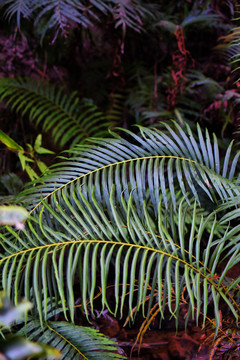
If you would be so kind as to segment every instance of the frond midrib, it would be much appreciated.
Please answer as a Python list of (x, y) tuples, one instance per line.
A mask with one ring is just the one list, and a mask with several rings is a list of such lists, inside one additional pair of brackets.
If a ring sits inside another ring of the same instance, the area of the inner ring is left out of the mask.
[[(197, 161), (177, 156), (167, 155), (152, 155), (148, 156), (140, 157), (130, 159), (126, 159), (121, 161), (109, 164), (103, 166), (93, 170), (74, 179), (67, 182), (45, 196), (30, 212), (31, 215), (42, 203), (43, 200), (44, 202), (47, 198), (63, 188), (85, 177), (95, 173), (102, 170), (119, 165), (139, 160), (144, 160), (162, 158), (169, 158), (177, 159), (194, 163), (197, 163)], [(203, 166), (205, 165), (199, 164)]]
[(49, 328), (49, 330), (55, 333), (56, 334), (69, 344), (74, 350), (80, 354), (83, 358), (84, 359), (88, 360), (88, 358), (73, 344), (65, 337), (54, 329), (47, 323), (45, 323), (45, 326)]
[(141, 250), (158, 253), (173, 259), (180, 262), (185, 266), (187, 266), (196, 273), (200, 274), (200, 276), (208, 282), (210, 286), (213, 286), (216, 291), (221, 295), (223, 289), (224, 296), (229, 297), (240, 313), (240, 307), (232, 297), (222, 284), (222, 291), (219, 287), (218, 284), (212, 281), (211, 277), (211, 273), (205, 275), (198, 269), (188, 262), (183, 259), (179, 258), (171, 253), (168, 253), (162, 250), (157, 249), (137, 244), (132, 244), (123, 242), (106, 240), (101, 239), (95, 240), (97, 239), (88, 239), (86, 240), (75, 240), (58, 243), (44, 245), (28, 249), (26, 249), (10, 255), (0, 260), (0, 265), (5, 261), (10, 260), (10, 259), (26, 253), (39, 250), (58, 246), (60, 247), (73, 244), (89, 244), (87, 243), (96, 244), (107, 244), (117, 246), (123, 246), (131, 248), (137, 248)]
[(147, 156), (139, 157), (135, 158), (127, 159), (113, 163), (108, 164), (88, 172), (89, 173), (83, 174), (81, 175), (72, 180), (71, 180), (57, 188), (51, 192), (41, 199), (30, 212), (31, 215), (42, 203), (42, 201), (44, 201), (58, 191), (59, 191), (65, 187), (81, 179), (88, 176), (105, 169), (126, 163), (132, 162), (140, 160), (157, 159), (165, 158), (166, 159), (176, 159), (196, 164), (206, 170), (210, 173), (214, 173), (218, 178), (224, 179), (224, 181), (232, 184), (233, 186), (233, 182), (217, 173), (208, 167), (201, 163), (200, 163), (196, 160), (191, 159), (173, 155), (151, 155)]

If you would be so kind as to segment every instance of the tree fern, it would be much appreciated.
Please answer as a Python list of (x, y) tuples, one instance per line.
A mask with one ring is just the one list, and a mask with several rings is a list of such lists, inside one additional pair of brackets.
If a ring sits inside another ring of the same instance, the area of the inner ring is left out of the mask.
[[(237, 321), (240, 308), (234, 296), (239, 282), (227, 278), (226, 273), (239, 259), (239, 225), (223, 223), (224, 215), (202, 210), (202, 201), (207, 198), (218, 206), (218, 200), (225, 201), (240, 195), (239, 179), (237, 175), (239, 153), (231, 158), (231, 143), (221, 163), (216, 137), (212, 145), (207, 131), (205, 139), (199, 126), (197, 141), (188, 127), (184, 130), (175, 123), (176, 131), (166, 125), (166, 132), (154, 129), (140, 128), (141, 136), (129, 133), (134, 140), (134, 144), (122, 138), (98, 140), (98, 145), (83, 145), (71, 150), (79, 155), (57, 167), (43, 185), (36, 187), (35, 195), (30, 194), (31, 201), (38, 200), (40, 190), (43, 198), (32, 210), (30, 219), (21, 233), (9, 227), (1, 236), (1, 244), (5, 251), (0, 260), (2, 275), (2, 287), (17, 301), (20, 296), (29, 297), (32, 290), (41, 322), (47, 317), (47, 304), (49, 296), (57, 304), (60, 299), (66, 317), (74, 321), (74, 307), (75, 301), (74, 284), (78, 283), (81, 300), (85, 314), (94, 309), (94, 300), (98, 284), (102, 290), (102, 308), (107, 308), (116, 315), (123, 316), (124, 305), (128, 304), (130, 319), (135, 306), (146, 315), (145, 302), (147, 298), (155, 298), (154, 291), (158, 292), (157, 298), (162, 318), (167, 308), (174, 317), (179, 317), (179, 300), (183, 291), (187, 293), (189, 301), (189, 313), (198, 321), (202, 312), (204, 322), (208, 312), (209, 303), (213, 303), (217, 329), (220, 325), (219, 312), (219, 302), (225, 302)], [(107, 286), (110, 280), (114, 283), (115, 305), (109, 303), (107, 297)], [(227, 265), (223, 273), (216, 276), (219, 262), (226, 256), (226, 250), (229, 256)], [(229, 251), (230, 243), (234, 244), (234, 252)], [(176, 299), (172, 303), (172, 291)]]
[(31, 79), (25, 79), (19, 78), (17, 79), (0, 79), (0, 100), (6, 100), (8, 105), (15, 111), (27, 116), (37, 126), (41, 125), (44, 131), (51, 131), (54, 142), (63, 147), (67, 144), (73, 145), (80, 142), (89, 137), (93, 136), (103, 136), (107, 134), (107, 129), (110, 123), (104, 119), (103, 114), (98, 110), (96, 106), (89, 101), (80, 101), (75, 91), (69, 95), (64, 92), (64, 88), (57, 89), (56, 86), (51, 86), (49, 83), (37, 82)]

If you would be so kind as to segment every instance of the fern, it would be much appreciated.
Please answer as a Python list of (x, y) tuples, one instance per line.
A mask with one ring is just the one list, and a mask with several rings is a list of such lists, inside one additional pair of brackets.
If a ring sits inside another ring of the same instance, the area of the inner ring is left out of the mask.
[[(240, 152), (239, 150), (231, 161), (231, 156), (233, 141), (229, 146), (225, 155), (220, 158), (220, 152), (215, 135), (212, 146), (208, 131), (205, 132), (205, 138), (199, 126), (197, 126), (198, 137), (197, 141), (189, 126), (186, 126), (186, 133), (177, 123), (173, 123), (176, 127), (176, 132), (168, 124), (162, 124), (163, 130), (140, 127), (141, 137), (127, 130), (124, 131), (133, 139), (133, 143), (122, 138), (112, 139), (97, 139), (83, 145), (77, 146), (70, 151), (76, 156), (71, 159), (52, 167), (52, 173), (45, 179), (39, 179), (48, 183), (47, 187), (42, 186), (30, 189), (32, 203), (39, 200), (39, 193), (43, 197), (67, 184), (89, 181), (88, 190), (88, 197), (91, 198), (92, 185), (107, 189), (111, 188), (108, 182), (115, 183), (117, 176), (121, 176), (121, 180), (116, 183), (118, 195), (123, 192), (127, 200), (130, 191), (136, 188), (134, 197), (138, 198), (137, 185), (139, 181), (143, 200), (149, 192), (155, 210), (157, 209), (160, 194), (162, 194), (165, 205), (168, 203), (166, 189), (170, 189), (170, 193), (173, 204), (175, 204), (176, 194), (180, 189), (183, 196), (188, 200), (188, 193), (192, 192), (200, 204), (206, 196), (214, 204), (214, 190), (220, 200), (238, 194), (239, 190), (233, 181), (238, 163)], [(98, 181), (92, 184), (92, 174), (97, 177)], [(127, 173), (131, 174), (130, 180), (126, 179)], [(161, 191), (159, 195), (158, 191), (159, 187)]]
[(107, 360), (126, 359), (126, 357), (118, 353), (119, 350), (116, 343), (94, 329), (87, 327), (79, 326), (69, 323), (61, 321), (45, 323), (41, 328), (38, 320), (30, 320), (18, 333), (21, 334), (27, 335), (29, 339), (34, 340), (38, 339), (38, 341), (43, 342), (49, 345), (51, 344), (61, 352), (62, 358), (63, 360), (94, 359), (105, 359)]
[(32, 1), (26, 0), (1, 0), (0, 5), (6, 7), (6, 15), (9, 19), (16, 15), (17, 26), (20, 28), (21, 24), (21, 18), (35, 17), (34, 24), (38, 29), (43, 39), (47, 31), (53, 29), (56, 33), (53, 42), (60, 32), (65, 36), (74, 23), (86, 28), (91, 28), (94, 24), (100, 22), (101, 15), (108, 16), (112, 16), (115, 23), (115, 27), (121, 26), (124, 34), (125, 34), (127, 26), (136, 31), (143, 31), (143, 21), (148, 18), (153, 19), (155, 16), (156, 6), (147, 4), (143, 4), (139, 1), (134, 0), (129, 2), (123, 0), (119, 1), (113, 0), (90, 0), (89, 2), (77, 0), (46, 0), (43, 2), (36, 0)]
[(63, 87), (59, 89), (47, 83), (42, 82), (38, 83), (31, 79), (25, 79), (20, 78), (16, 79), (0, 79), (0, 100), (6, 100), (8, 105), (15, 111), (28, 116), (30, 121), (34, 123), (36, 126), (41, 125), (44, 131), (51, 131), (53, 140), (56, 143), (62, 148), (67, 144), (73, 145), (80, 142), (89, 137), (94, 136), (103, 136), (107, 134), (107, 130), (110, 123), (104, 119), (103, 115), (94, 104), (86, 100), (81, 102), (75, 91), (69, 95), (65, 93)]
[[(143, 202), (144, 217), (139, 216), (135, 208), (136, 205), (131, 196), (126, 204), (122, 198), (122, 210), (118, 210), (112, 189), (110, 204), (114, 220), (109, 221), (98, 206), (97, 202), (93, 197), (94, 205), (84, 199), (85, 208), (77, 198), (77, 193), (72, 193), (72, 201), (65, 194), (64, 199), (67, 206), (68, 214), (58, 206), (55, 210), (45, 203), (42, 204), (41, 212), (37, 221), (39, 225), (30, 222), (20, 237), (14, 230), (9, 230), (13, 237), (2, 236), (2, 240), (12, 253), (0, 260), (2, 268), (2, 287), (16, 298), (23, 295), (29, 299), (29, 290), (32, 286), (41, 322), (47, 315), (41, 303), (47, 304), (48, 297), (60, 298), (66, 318), (68, 308), (73, 322), (75, 297), (73, 289), (74, 281), (79, 277), (82, 303), (86, 314), (88, 313), (87, 304), (89, 299), (91, 310), (96, 292), (96, 278), (101, 275), (102, 306), (107, 308), (116, 315), (119, 310), (122, 317), (128, 291), (128, 304), (130, 317), (134, 306), (143, 311), (146, 298), (151, 295), (148, 289), (149, 284), (153, 292), (157, 288), (159, 307), (163, 315), (165, 311), (167, 298), (168, 308), (172, 315), (178, 317), (179, 307), (179, 300), (183, 291), (188, 292), (190, 311), (198, 321), (200, 312), (206, 317), (208, 305), (211, 298), (215, 308), (216, 325), (219, 326), (219, 303), (220, 299), (226, 303), (238, 321), (239, 307), (233, 296), (237, 285), (237, 281), (229, 282), (225, 277), (226, 272), (239, 260), (239, 225), (232, 230), (227, 230), (222, 237), (216, 238), (215, 227), (220, 223), (211, 215), (203, 219), (198, 226), (195, 221), (197, 208), (193, 209), (193, 219), (190, 233), (185, 233), (185, 218), (181, 203), (178, 210), (178, 225), (176, 232), (172, 232), (173, 223), (167, 228), (164, 223), (164, 214), (160, 210), (163, 203), (159, 202), (159, 209), (156, 222)], [(227, 249), (230, 239), (236, 246), (236, 251), (231, 254), (229, 261), (222, 275), (216, 278), (215, 274), (217, 263)], [(109, 308), (106, 292), (111, 261), (114, 266), (115, 309)], [(203, 234), (212, 216), (213, 220), (210, 233), (206, 239), (207, 247), (201, 254), (200, 250), (203, 246)], [(173, 290), (176, 299), (175, 306), (171, 301)], [(137, 296), (137, 305), (133, 301), (134, 292)], [(63, 261), (67, 255), (67, 262)], [(52, 219), (51, 224), (46, 224)], [(64, 280), (66, 274), (66, 285)]]
[[(226, 35), (221, 37), (220, 39), (220, 43), (217, 45), (215, 49), (222, 55), (225, 61), (231, 65), (233, 73), (234, 72), (239, 70), (239, 66), (238, 66), (240, 59), (240, 27), (235, 27)], [(237, 78), (236, 82), (240, 80), (238, 79)]]
[[(57, 304), (60, 299), (65, 317), (74, 321), (74, 306), (75, 300), (74, 283), (78, 282), (82, 305), (86, 315), (94, 309), (94, 300), (98, 284), (102, 290), (102, 307), (117, 315), (123, 316), (124, 304), (128, 304), (130, 319), (134, 308), (146, 315), (145, 300), (150, 297), (149, 307), (155, 298), (154, 292), (158, 292), (157, 300), (162, 318), (167, 308), (174, 317), (178, 317), (181, 293), (186, 292), (189, 300), (189, 313), (198, 322), (202, 313), (204, 323), (208, 313), (209, 304), (213, 302), (217, 330), (220, 325), (219, 310), (220, 302), (224, 302), (238, 322), (240, 308), (235, 296), (239, 280), (228, 279), (225, 274), (239, 259), (240, 226), (233, 223), (227, 226), (221, 213), (216, 216), (216, 212), (203, 212), (202, 201), (208, 199), (218, 209), (217, 200), (226, 201), (240, 195), (239, 179), (237, 175), (239, 152), (231, 158), (231, 144), (225, 154), (224, 161), (220, 162), (216, 137), (212, 145), (207, 131), (205, 139), (199, 126), (197, 141), (188, 127), (184, 130), (175, 123), (176, 131), (166, 125), (166, 132), (154, 129), (140, 128), (141, 136), (128, 132), (134, 140), (134, 144), (122, 138), (98, 140), (98, 145), (84, 145), (74, 148), (77, 156), (54, 170), (50, 177), (45, 179), (45, 185), (36, 188), (36, 195), (28, 194), (36, 201), (42, 191), (42, 199), (32, 210), (30, 219), (20, 234), (9, 227), (1, 236), (1, 244), (5, 251), (0, 260), (2, 275), (2, 286), (16, 301), (22, 296), (29, 298), (32, 290), (41, 323), (47, 318), (47, 306), (49, 297)], [(115, 304), (113, 309), (107, 298), (107, 286), (111, 280), (114, 284)], [(229, 258), (224, 272), (216, 277), (217, 267), (226, 254)], [(234, 251), (229, 250), (230, 244), (234, 244)], [(174, 303), (171, 299), (174, 292)]]
[(32, 1), (30, 0), (1, 0), (0, 2), (0, 6), (2, 6), (7, 5), (7, 9), (5, 13), (6, 17), (8, 17), (10, 19), (14, 16), (16, 16), (16, 20), (19, 27), (20, 27), (20, 25), (21, 17), (28, 18), (32, 15), (33, 8), (32, 7)]

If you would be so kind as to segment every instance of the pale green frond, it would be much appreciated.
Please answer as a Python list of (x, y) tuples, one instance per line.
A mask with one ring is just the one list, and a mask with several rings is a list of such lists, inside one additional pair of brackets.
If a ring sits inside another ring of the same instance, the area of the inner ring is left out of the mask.
[[(153, 299), (158, 288), (158, 300), (163, 316), (167, 298), (169, 310), (174, 317), (177, 313), (180, 305), (170, 301), (175, 292), (178, 300), (185, 287), (187, 292), (192, 315), (198, 320), (200, 312), (206, 315), (210, 299), (213, 301), (216, 315), (220, 300), (227, 303), (234, 316), (238, 318), (239, 307), (228, 288), (223, 275), (220, 279), (214, 277), (211, 267), (216, 268), (215, 264), (227, 248), (231, 236), (233, 240), (231, 229), (227, 229), (220, 239), (216, 230), (218, 221), (213, 213), (199, 222), (194, 221), (189, 232), (187, 212), (182, 200), (179, 205), (177, 235), (170, 223), (165, 221), (161, 206), (158, 207), (157, 219), (146, 202), (143, 212), (137, 211), (138, 199), (134, 199), (133, 192), (127, 201), (122, 197), (122, 207), (116, 205), (116, 189), (114, 185), (109, 191), (109, 214), (106, 213), (106, 208), (97, 207), (83, 196), (83, 192), (73, 194), (65, 192), (65, 198), (71, 206), (65, 209), (58, 205), (55, 209), (44, 202), (37, 222), (33, 224), (30, 220), (20, 236), (14, 229), (11, 233), (16, 235), (16, 240), (21, 236), (22, 250), (16, 252), (13, 247), (11, 254), (0, 260), (2, 272), (2, 288), (17, 300), (22, 296), (29, 298), (31, 287), (41, 321), (47, 318), (46, 305), (49, 296), (56, 302), (60, 299), (66, 319), (69, 311), (72, 321), (74, 316), (73, 308), (75, 303), (73, 287), (75, 282), (78, 282), (84, 312), (88, 313), (87, 303), (93, 309), (94, 297), (98, 291), (96, 279), (100, 277), (100, 286), (102, 290), (102, 309), (107, 308), (110, 312), (123, 314), (123, 306), (128, 303), (130, 319), (137, 297), (137, 309), (144, 311), (144, 305), (147, 298)], [(111, 309), (107, 297), (107, 287), (114, 280), (115, 292), (115, 309)], [(238, 249), (232, 256), (227, 269), (231, 268), (238, 259)], [(30, 225), (36, 230), (31, 234), (38, 233), (38, 240), (29, 234)], [(233, 236), (236, 246), (240, 243), (239, 231)], [(198, 219), (196, 204), (193, 208), (193, 219)], [(110, 226), (98, 227), (102, 220)], [(207, 242), (207, 247), (201, 252), (203, 241)], [(199, 295), (203, 290), (204, 298), (200, 301)], [(59, 202), (60, 198), (55, 198), (55, 204)], [(3, 233), (1, 242), (6, 241)], [(41, 244), (42, 239), (47, 245)], [(141, 274), (137, 269), (140, 265)], [(110, 269), (114, 277), (110, 276)], [(193, 236), (196, 231), (197, 237)], [(34, 244), (38, 241), (39, 245)]]
[(233, 220), (238, 220), (240, 217), (240, 196), (233, 196), (235, 197), (227, 198), (225, 202), (226, 203), (221, 204), (218, 209), (218, 212), (223, 213), (222, 219), (222, 223), (228, 223)]
[[(47, 318), (47, 301), (50, 296), (54, 305), (61, 301), (64, 316), (74, 321), (75, 285), (79, 289), (78, 293), (86, 316), (94, 309), (94, 300), (100, 285), (102, 309), (107, 308), (109, 312), (123, 316), (123, 311), (128, 305), (130, 321), (134, 319), (135, 308), (145, 316), (149, 316), (152, 304), (157, 301), (162, 318), (167, 310), (176, 318), (180, 308), (180, 300), (183, 295), (189, 304), (188, 318), (193, 316), (198, 323), (202, 313), (204, 323), (208, 313), (209, 303), (213, 304), (217, 325), (219, 321), (218, 311), (221, 303), (226, 303), (233, 316), (238, 319), (240, 309), (234, 294), (239, 283), (232, 284), (227, 278), (227, 273), (239, 260), (240, 230), (231, 214), (227, 222), (224, 214), (218, 208), (218, 200), (224, 202), (239, 197), (240, 189), (235, 174), (239, 167), (236, 156), (231, 157), (231, 144), (222, 163), (219, 159), (219, 151), (216, 138), (212, 146), (209, 135), (198, 128), (198, 139), (189, 128), (185, 131), (176, 125), (177, 131), (166, 126), (166, 133), (161, 130), (140, 128), (140, 134), (127, 133), (134, 139), (133, 143), (118, 136), (114, 139), (99, 139), (97, 144), (84, 144), (77, 147), (78, 155), (53, 169), (50, 177), (46, 178), (45, 185), (36, 188), (34, 193), (42, 191), (42, 199), (32, 211), (24, 229), (20, 233), (9, 227), (0, 235), (2, 247), (7, 251), (0, 259), (2, 275), (2, 287), (17, 301), (22, 296), (28, 298), (32, 294), (42, 322)], [(219, 265), (228, 256), (227, 269), (222, 276), (215, 276)], [(114, 285), (115, 304), (109, 303), (107, 293), (108, 285)], [(214, 201), (215, 211), (209, 210), (207, 201)], [(230, 168), (231, 176), (227, 176)]]
[(198, 126), (198, 142), (188, 126), (186, 132), (174, 123), (178, 131), (175, 131), (166, 124), (166, 132), (159, 130), (140, 127), (141, 134), (137, 135), (128, 131), (127, 132), (133, 139), (132, 143), (120, 137), (113, 139), (97, 139), (91, 144), (78, 145), (74, 150), (74, 157), (53, 167), (50, 174), (46, 177), (40, 179), (41, 183), (45, 182), (45, 185), (37, 186), (26, 193), (31, 193), (31, 202), (35, 203), (39, 198), (39, 192), (44, 199), (52, 193), (57, 192), (62, 188), (71, 186), (76, 187), (81, 186), (90, 199), (93, 185), (96, 187), (96, 198), (99, 203), (107, 201), (110, 195), (108, 188), (115, 182), (118, 202), (122, 193), (125, 199), (129, 199), (129, 192), (133, 191), (132, 197), (140, 203), (150, 197), (155, 213), (157, 209), (160, 195), (162, 195), (166, 208), (168, 204), (167, 191), (170, 190), (171, 200), (176, 208), (176, 195), (180, 189), (182, 194), (188, 201), (193, 196), (206, 209), (213, 210), (219, 200), (239, 195), (239, 187), (236, 181), (236, 173), (239, 169), (239, 152), (232, 158), (232, 143), (228, 148), (222, 162), (219, 158), (219, 151), (217, 142), (215, 137), (213, 147), (211, 144), (209, 135), (206, 131), (205, 140), (202, 131)]

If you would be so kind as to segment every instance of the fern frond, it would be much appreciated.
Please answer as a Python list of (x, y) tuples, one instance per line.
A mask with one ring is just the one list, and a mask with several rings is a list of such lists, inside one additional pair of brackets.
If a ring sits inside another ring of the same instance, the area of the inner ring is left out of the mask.
[(126, 95), (123, 93), (116, 93), (112, 95), (110, 95), (110, 106), (106, 113), (106, 117), (110, 120), (115, 122), (116, 123), (122, 123), (124, 115), (125, 108), (124, 104)]
[(211, 9), (208, 9), (204, 10), (196, 10), (191, 12), (184, 20), (180, 25), (184, 28), (190, 25), (199, 24), (206, 27), (207, 26), (211, 26), (209, 27), (217, 26), (219, 29), (220, 24), (219, 23), (220, 19), (220, 15), (216, 12), (215, 12)]
[(34, 10), (32, 1), (30, 0), (1, 0), (0, 2), (0, 6), (2, 6), (7, 5), (7, 9), (5, 13), (5, 16), (10, 19), (14, 16), (16, 16), (16, 19), (17, 25), (20, 29), (21, 22), (21, 18), (27, 18), (31, 17), (33, 10)]
[(151, 8), (148, 4), (141, 4), (139, 1), (133, 0), (127, 3), (123, 0), (118, 1), (112, 1), (116, 4), (113, 8), (113, 16), (116, 21), (115, 26), (116, 28), (121, 26), (124, 34), (125, 34), (127, 27), (131, 28), (140, 33), (143, 29), (143, 22), (147, 16), (152, 19), (155, 17), (154, 10), (156, 11), (156, 7), (152, 4)]
[(125, 359), (127, 358), (119, 353), (119, 348), (117, 347), (117, 343), (109, 339), (105, 336), (94, 329), (89, 327), (78, 326), (73, 324), (61, 321), (45, 323), (41, 326), (38, 320), (30, 320), (19, 332), (19, 334), (23, 334), (32, 340), (39, 339), (37, 340), (49, 345), (51, 344), (61, 352), (62, 358), (64, 360), (79, 360), (104, 359), (108, 360)]
[[(191, 231), (186, 231), (186, 217), (181, 202), (178, 211), (178, 225), (175, 232), (171, 224), (165, 223), (161, 200), (158, 207), (157, 219), (156, 220), (147, 204), (143, 200), (143, 216), (138, 214), (138, 204), (131, 195), (127, 203), (122, 196), (122, 208), (116, 202), (116, 193), (113, 186), (110, 193), (108, 215), (96, 200), (96, 192), (92, 194), (93, 203), (87, 200), (81, 190), (77, 192), (72, 189), (62, 194), (66, 207), (58, 205), (59, 197), (54, 199), (56, 206), (55, 210), (48, 203), (43, 203), (38, 217), (28, 222), (28, 226), (19, 234), (14, 230), (9, 228), (12, 237), (1, 235), (1, 242), (8, 246), (8, 255), (0, 260), (2, 275), (2, 288), (17, 301), (20, 296), (30, 297), (30, 289), (32, 289), (41, 322), (47, 315), (43, 304), (47, 304), (49, 298), (60, 300), (66, 318), (69, 309), (71, 319), (74, 319), (75, 294), (73, 288), (77, 278), (80, 285), (81, 300), (86, 316), (88, 312), (88, 302), (93, 312), (93, 304), (97, 289), (96, 282), (99, 275), (102, 292), (102, 308), (107, 308), (116, 315), (119, 311), (122, 317), (124, 304), (128, 301), (129, 315), (132, 314), (134, 305), (144, 313), (145, 298), (149, 295), (149, 285), (152, 293), (157, 289), (159, 306), (163, 318), (165, 310), (166, 296), (169, 304), (168, 308), (172, 315), (178, 317), (180, 292), (187, 291), (189, 299), (190, 313), (198, 320), (199, 314), (203, 312), (205, 320), (210, 299), (214, 303), (216, 327), (219, 328), (219, 304), (220, 300), (226, 303), (237, 321), (240, 309), (233, 296), (238, 282), (229, 283), (225, 276), (226, 272), (239, 260), (239, 236), (240, 226), (225, 231), (223, 237), (217, 238), (215, 229), (219, 221), (215, 219), (215, 214), (210, 215), (197, 224), (196, 219), (196, 204), (193, 210)], [(236, 245), (236, 249), (232, 254), (224, 271), (219, 277), (215, 277), (218, 261), (228, 248), (229, 240)], [(111, 280), (110, 271), (114, 277), (115, 309), (111, 309), (107, 299), (107, 286)], [(209, 234), (202, 236), (213, 219)], [(175, 306), (171, 301), (172, 292), (176, 298)], [(202, 251), (204, 239), (208, 246)], [(135, 305), (133, 293), (138, 297)], [(14, 242), (19, 250), (15, 250)]]
[[(140, 135), (128, 132), (134, 143), (117, 136), (116, 139), (98, 139), (98, 145), (84, 144), (75, 148), (76, 156), (55, 169), (42, 187), (36, 187), (38, 192), (42, 191), (42, 199), (31, 212), (31, 217), (26, 226), (20, 233), (9, 227), (0, 236), (5, 253), (1, 256), (2, 286), (16, 301), (22, 296), (29, 298), (32, 290), (41, 322), (47, 317), (46, 309), (49, 296), (57, 304), (60, 299), (65, 317), (74, 320), (74, 305), (75, 301), (74, 284), (78, 284), (84, 312), (88, 314), (88, 303), (93, 313), (95, 296), (99, 285), (102, 290), (102, 307), (122, 316), (124, 305), (128, 302), (130, 318), (134, 307), (145, 315), (144, 301), (150, 297), (152, 303), (155, 289), (158, 293), (159, 308), (163, 318), (168, 298), (168, 309), (173, 317), (178, 316), (180, 294), (185, 291), (189, 300), (189, 316), (195, 317), (197, 322), (201, 312), (205, 322), (209, 304), (213, 302), (217, 329), (220, 325), (219, 314), (219, 303), (225, 302), (237, 321), (240, 309), (234, 296), (240, 280), (231, 281), (226, 277), (227, 271), (240, 260), (239, 250), (240, 226), (226, 223), (222, 214), (209, 211), (204, 212), (201, 208), (204, 199), (212, 200), (217, 209), (217, 201), (240, 196), (240, 189), (236, 174), (240, 154), (231, 157), (232, 143), (228, 148), (221, 162), (216, 137), (212, 144), (208, 132), (204, 136), (199, 126), (197, 139), (188, 126), (185, 131), (174, 122), (176, 131), (165, 124), (165, 131), (140, 127)], [(115, 298), (115, 307), (111, 309), (107, 297), (107, 288), (109, 282), (114, 284)], [(228, 262), (223, 273), (216, 277), (219, 262), (228, 254)], [(170, 300), (173, 292), (176, 299), (174, 303)], [(228, 249), (234, 243), (233, 250)]]
[[(229, 33), (226, 35), (221, 37), (220, 40), (221, 41), (218, 46), (217, 44), (216, 50), (220, 52), (225, 60), (230, 64), (232, 68), (232, 72), (238, 71), (240, 67), (239, 68), (240, 56), (240, 28), (239, 26), (231, 29)], [(238, 77), (235, 82), (239, 81)]]
[(67, 143), (72, 146), (91, 136), (105, 136), (110, 123), (104, 119), (103, 115), (94, 104), (89, 101), (80, 101), (75, 91), (69, 95), (64, 92), (64, 88), (57, 89), (56, 86), (51, 86), (49, 83), (37, 82), (31, 79), (25, 79), (21, 78), (15, 79), (0, 79), (0, 100), (5, 100), (14, 111), (19, 112), (23, 115), (28, 115), (30, 120), (37, 125), (41, 125), (44, 131), (51, 131), (54, 142), (59, 144), (60, 147), (64, 147)]
[(220, 161), (218, 144), (215, 135), (212, 146), (207, 129), (204, 135), (198, 125), (198, 137), (197, 141), (188, 125), (185, 131), (175, 123), (176, 131), (164, 123), (165, 131), (140, 127), (140, 136), (125, 130), (132, 138), (135, 144), (122, 138), (112, 139), (96, 139), (96, 143), (79, 146), (72, 151), (77, 156), (53, 168), (50, 176), (40, 180), (47, 184), (30, 189), (31, 202), (35, 203), (39, 199), (39, 193), (44, 198), (62, 188), (69, 186), (78, 186), (86, 182), (85, 190), (91, 199), (92, 186), (96, 186), (99, 195), (98, 202), (109, 197), (109, 189), (114, 182), (116, 186), (118, 198), (123, 191), (126, 201), (131, 190), (136, 190), (132, 193), (135, 199), (146, 199), (150, 196), (155, 213), (157, 209), (160, 194), (162, 194), (166, 208), (168, 203), (166, 192), (170, 189), (172, 203), (176, 204), (176, 193), (180, 190), (187, 200), (189, 199), (188, 192), (200, 202), (208, 201), (214, 205), (218, 199), (239, 195), (239, 186), (233, 181), (238, 165), (240, 151), (232, 158), (231, 154), (233, 143), (230, 144), (222, 161)]
[(56, 38), (60, 30), (65, 36), (68, 32), (69, 22), (71, 21), (82, 26), (86, 28), (91, 27), (92, 23), (88, 13), (88, 7), (80, 1), (72, 0), (45, 0), (44, 5), (36, 2), (36, 6), (35, 10), (38, 11), (34, 24), (37, 26), (41, 24), (45, 19), (45, 24), (41, 28), (41, 38), (43, 39), (47, 31), (52, 29), (56, 31), (55, 38)]
[(155, 18), (156, 6), (148, 4), (142, 4), (138, 1), (134, 0), (130, 2), (123, 1), (107, 0), (90, 0), (87, 5), (86, 2), (78, 0), (45, 0), (44, 3), (37, 0), (1, 0), (0, 5), (6, 7), (6, 15), (10, 18), (16, 15), (17, 17), (17, 23), (20, 28), (20, 23), (21, 17), (28, 17), (34, 14), (35, 16), (35, 26), (39, 28), (42, 40), (47, 31), (53, 29), (56, 33), (53, 42), (60, 32), (66, 35), (68, 32), (68, 28), (73, 24), (77, 24), (85, 28), (91, 28), (96, 23), (100, 21), (100, 15), (108, 16), (112, 16), (116, 27), (122, 26), (123, 34), (125, 34), (127, 26), (137, 32), (143, 31), (143, 23), (146, 18)]

